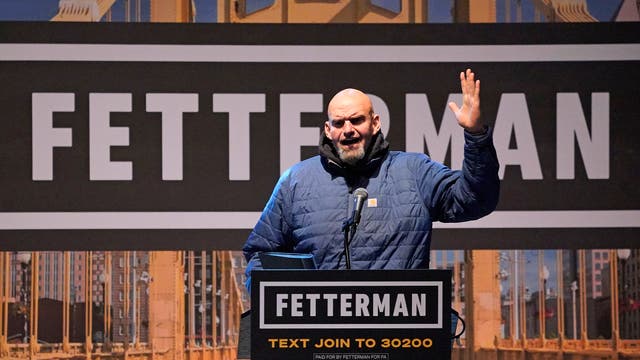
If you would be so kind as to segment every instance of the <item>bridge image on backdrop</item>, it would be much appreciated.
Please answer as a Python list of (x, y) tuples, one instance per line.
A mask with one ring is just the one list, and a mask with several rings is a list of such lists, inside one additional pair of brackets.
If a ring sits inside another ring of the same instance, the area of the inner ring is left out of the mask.
[(235, 359), (239, 318), (243, 305), (236, 278), (239, 270), (239, 262), (229, 251), (209, 252), (148, 252), (124, 251), (118, 252), (0, 252), (0, 300), (0, 359), (27, 358), (49, 359), (56, 358), (117, 359), (127, 358), (148, 359), (181, 359), (185, 358), (224, 359)]
[[(236, 359), (240, 313), (249, 309), (248, 296), (240, 284), (244, 275), (243, 258), (239, 252), (114, 251), (104, 252), (0, 252), (0, 300), (0, 356), (4, 359), (34, 358), (141, 359)], [(638, 250), (538, 250), (514, 251), (475, 250), (471, 251), (432, 251), (433, 268), (448, 269), (452, 274), (452, 308), (460, 310), (468, 325), (464, 337), (454, 345), (452, 359), (640, 359), (637, 323), (638, 313), (637, 290), (629, 287), (629, 277), (638, 276), (632, 269), (640, 264)], [(602, 282), (594, 284), (590, 271), (573, 272), (576, 264), (582, 269), (595, 268), (594, 263), (600, 263)], [(524, 274), (532, 271), (539, 275), (533, 278)], [(600, 294), (593, 293), (598, 285)]]

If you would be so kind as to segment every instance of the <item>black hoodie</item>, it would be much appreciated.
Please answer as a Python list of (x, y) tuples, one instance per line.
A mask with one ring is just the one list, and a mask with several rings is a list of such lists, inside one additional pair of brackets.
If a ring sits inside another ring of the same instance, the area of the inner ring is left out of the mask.
[(367, 181), (378, 169), (380, 165), (389, 152), (389, 145), (381, 131), (374, 135), (366, 149), (364, 158), (360, 160), (354, 165), (343, 162), (339, 157), (338, 152), (332, 140), (327, 137), (323, 131), (320, 136), (319, 153), (321, 155), (323, 165), (328, 172), (336, 175), (343, 176), (346, 180), (351, 192), (357, 187), (366, 186)]

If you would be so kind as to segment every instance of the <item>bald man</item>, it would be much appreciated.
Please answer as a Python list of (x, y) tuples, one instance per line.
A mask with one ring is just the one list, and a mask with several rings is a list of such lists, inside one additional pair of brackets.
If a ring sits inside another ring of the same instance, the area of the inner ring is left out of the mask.
[(391, 151), (381, 131), (381, 118), (375, 113), (368, 95), (356, 89), (343, 89), (331, 99), (327, 109), (328, 117), (320, 140), (319, 155), (296, 164), (281, 176), (259, 220), (243, 248), (248, 263), (247, 274), (261, 266), (258, 254), (262, 252), (291, 252), (312, 254), (319, 269), (342, 269), (346, 266), (343, 224), (351, 216), (354, 205), (352, 192), (359, 187), (367, 189), (368, 199), (362, 211), (360, 223), (350, 245), (351, 269), (428, 269), (432, 221), (457, 222), (477, 219), (495, 210), (499, 193), (498, 164), (490, 129), (480, 121), (480, 84), (471, 70), (460, 73), (463, 102), (461, 107), (454, 103), (449, 104), (460, 126), (465, 129), (465, 141), (463, 169), (454, 171), (422, 154)]

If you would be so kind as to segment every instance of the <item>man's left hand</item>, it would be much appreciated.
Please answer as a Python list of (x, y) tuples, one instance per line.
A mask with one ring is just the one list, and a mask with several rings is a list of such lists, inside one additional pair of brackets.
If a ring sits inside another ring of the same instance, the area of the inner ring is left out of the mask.
[(460, 126), (472, 133), (480, 133), (485, 129), (480, 119), (480, 80), (475, 80), (475, 75), (469, 68), (465, 72), (460, 72), (460, 80), (463, 97), (462, 107), (460, 107), (454, 102), (449, 102), (449, 108), (453, 111)]

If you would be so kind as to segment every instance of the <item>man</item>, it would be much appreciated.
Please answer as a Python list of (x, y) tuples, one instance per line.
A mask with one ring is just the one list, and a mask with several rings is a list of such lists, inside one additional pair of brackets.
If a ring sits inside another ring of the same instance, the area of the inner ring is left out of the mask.
[(468, 69), (460, 74), (463, 102), (461, 108), (453, 102), (449, 104), (465, 134), (464, 162), (462, 170), (454, 171), (422, 154), (390, 151), (381, 131), (381, 119), (373, 110), (370, 99), (358, 89), (344, 89), (334, 96), (328, 106), (328, 119), (325, 123), (319, 146), (320, 154), (296, 164), (281, 176), (259, 220), (243, 248), (244, 254), (248, 261), (247, 274), (253, 269), (262, 267), (257, 253), (268, 251), (305, 253), (312, 254), (319, 269), (345, 269), (343, 222), (353, 213), (353, 191), (360, 186), (368, 190), (368, 201), (363, 209), (360, 223), (350, 245), (351, 269), (428, 269), (432, 221), (455, 222), (477, 219), (492, 212), (496, 207), (499, 191), (498, 164), (490, 130), (480, 121), (480, 81), (474, 79), (475, 74)]

